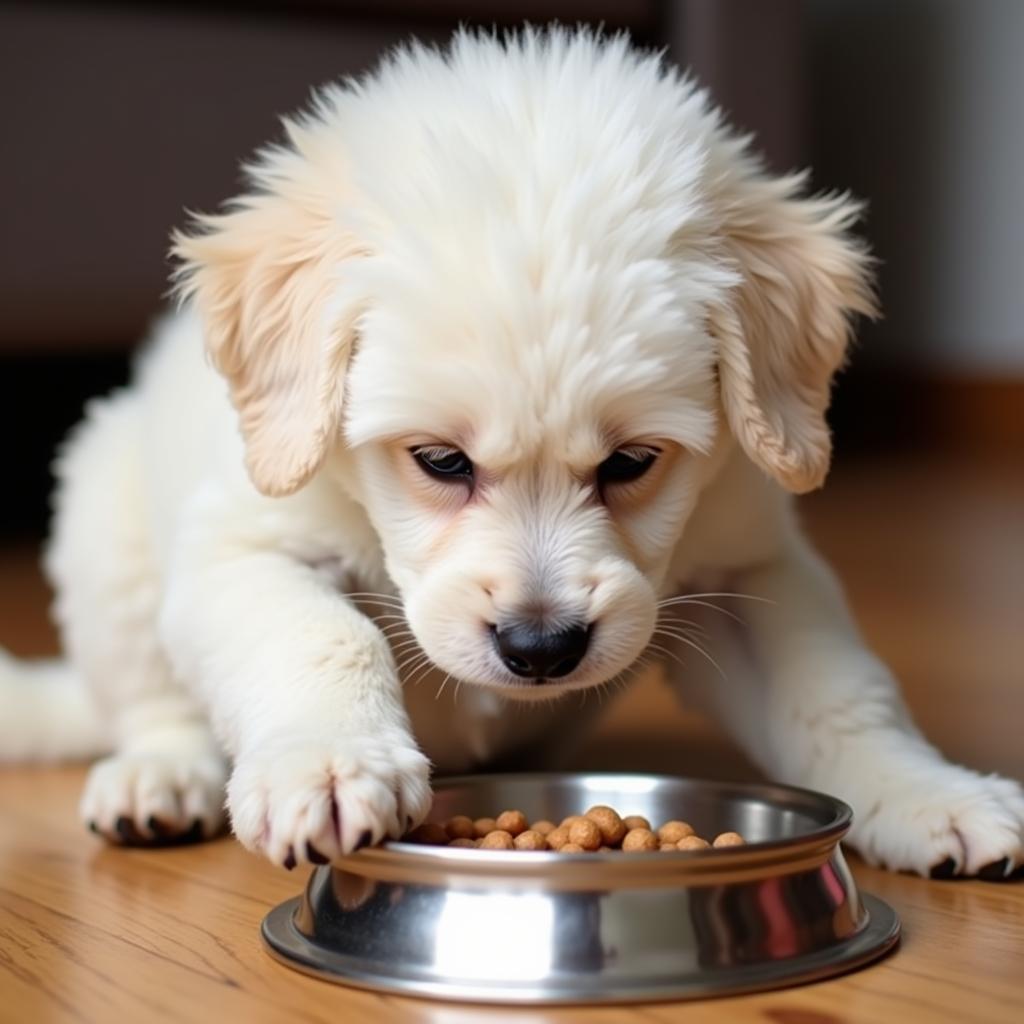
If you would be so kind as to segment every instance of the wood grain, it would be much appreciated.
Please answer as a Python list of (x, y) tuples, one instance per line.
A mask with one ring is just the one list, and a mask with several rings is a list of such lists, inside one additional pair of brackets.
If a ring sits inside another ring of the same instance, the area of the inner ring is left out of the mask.
[[(853, 860), (860, 886), (890, 902), (904, 919), (904, 941), (895, 954), (877, 966), (842, 978), (776, 993), (728, 999), (626, 1008), (509, 1011), (376, 996), (305, 978), (271, 961), (257, 937), (260, 919), (272, 905), (296, 893), (304, 882), (301, 872), (284, 873), (247, 854), (229, 838), (199, 847), (146, 851), (108, 849), (80, 828), (74, 810), (85, 769), (77, 767), (0, 770), (0, 1022), (199, 1021), (468, 1024), (490, 1020), (522, 1024), (661, 1024), (708, 1021), (825, 1024), (898, 1021), (1014, 1022), (1024, 1019), (1024, 883), (941, 882), (879, 872)], [(904, 678), (909, 701), (929, 732), (948, 752), (980, 767), (1024, 776), (1019, 728), (1024, 715), (1020, 610), (1024, 605), (1024, 480), (1015, 464), (941, 461), (843, 466), (829, 490), (804, 504), (810, 529), (843, 573), (868, 638)], [(651, 679), (614, 704), (577, 761), (741, 777), (753, 772), (713, 729), (676, 708)], [(32, 552), (19, 548), (0, 552), (0, 641), (23, 654), (45, 653), (54, 646)]]

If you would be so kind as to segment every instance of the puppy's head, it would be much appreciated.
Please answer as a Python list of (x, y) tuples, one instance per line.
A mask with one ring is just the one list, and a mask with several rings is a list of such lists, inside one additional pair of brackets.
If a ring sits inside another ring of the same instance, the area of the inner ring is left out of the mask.
[[(630, 665), (650, 642), (673, 551), (699, 496), (734, 439), (764, 471), (795, 492), (818, 486), (828, 469), (829, 437), (824, 418), (831, 378), (844, 355), (850, 312), (872, 309), (863, 253), (845, 234), (857, 208), (842, 198), (799, 199), (800, 179), (770, 179), (693, 89), (666, 75), (629, 79), (645, 62), (608, 66), (593, 71), (675, 100), (637, 104), (663, 118), (674, 145), (649, 146), (649, 134), (625, 134), (618, 153), (595, 159), (586, 123), (551, 139), (541, 166), (527, 175), (515, 163), (515, 138), (466, 118), (482, 134), (471, 157), (438, 147), (430, 179), (409, 188), (406, 164), (373, 133), (364, 140), (357, 113), (374, 98), (340, 90), (321, 101), (316, 118), (289, 126), (290, 147), (267, 152), (255, 172), (259, 189), (226, 214), (202, 219), (203, 232), (176, 240), (184, 288), (203, 312), (212, 361), (230, 382), (255, 486), (269, 495), (291, 494), (319, 471), (334, 472), (368, 511), (416, 639), (435, 664), (456, 677), (531, 699), (605, 682)], [(406, 72), (425, 64), (436, 94), (440, 71), (459, 72), (436, 56), (413, 51)], [(579, 184), (581, 152), (588, 162), (585, 187)]]

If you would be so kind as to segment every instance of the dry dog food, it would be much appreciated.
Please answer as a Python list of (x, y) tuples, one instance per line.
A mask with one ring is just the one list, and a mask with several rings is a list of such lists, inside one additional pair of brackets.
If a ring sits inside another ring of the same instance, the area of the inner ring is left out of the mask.
[(453, 816), (442, 825), (427, 823), (419, 826), (404, 837), (405, 841), (423, 844), (498, 850), (547, 851), (571, 853), (618, 851), (635, 852), (711, 850), (745, 845), (744, 837), (735, 832), (724, 832), (710, 841), (698, 836), (690, 823), (679, 820), (669, 820), (655, 830), (645, 817), (637, 815), (622, 817), (611, 807), (598, 804), (581, 815), (570, 815), (559, 824), (544, 819), (531, 823), (520, 810), (505, 810), (495, 818), (471, 819), (465, 816)]

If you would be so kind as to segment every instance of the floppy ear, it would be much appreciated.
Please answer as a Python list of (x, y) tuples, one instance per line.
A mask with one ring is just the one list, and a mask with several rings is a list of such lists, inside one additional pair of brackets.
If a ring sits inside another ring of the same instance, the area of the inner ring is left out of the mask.
[(805, 178), (803, 174), (774, 180), (760, 173), (748, 173), (720, 195), (724, 249), (741, 279), (726, 301), (709, 313), (710, 330), (717, 340), (721, 396), (730, 428), (750, 458), (791, 492), (802, 493), (820, 486), (828, 472), (832, 443), (825, 417), (829, 402), (832, 377), (843, 361), (851, 332), (851, 314), (875, 315), (869, 257), (865, 248), (847, 233), (860, 214), (860, 206), (846, 196), (798, 197)]
[[(227, 379), (245, 443), (247, 470), (256, 487), (266, 495), (284, 496), (302, 487), (319, 467), (339, 430), (344, 374), (353, 343), (357, 304), (339, 298), (345, 263), (363, 254), (355, 239), (342, 228), (334, 211), (342, 206), (345, 195), (328, 195), (315, 182), (305, 159), (297, 151), (278, 149), (266, 151), (250, 173), (258, 188), (235, 201), (227, 213), (195, 217), (197, 234), (175, 233), (172, 254), (182, 262), (176, 274), (178, 296), (194, 299), (203, 320), (207, 352), (214, 366)], [(293, 142), (301, 133), (290, 125)]]

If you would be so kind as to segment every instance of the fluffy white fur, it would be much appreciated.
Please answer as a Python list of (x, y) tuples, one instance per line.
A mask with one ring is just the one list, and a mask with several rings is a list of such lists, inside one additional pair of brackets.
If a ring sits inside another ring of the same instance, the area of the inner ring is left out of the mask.
[[(25, 686), (13, 664), (0, 666), (0, 754), (83, 752), (111, 734), (114, 753), (92, 769), (82, 816), (113, 839), (219, 828), (224, 797), (240, 841), (282, 864), (335, 856), (419, 820), (429, 807), (428, 769), (463, 770), (536, 742), (578, 706), (559, 697), (627, 674), (645, 650), (669, 653), (665, 666), (685, 696), (717, 715), (771, 777), (837, 793), (856, 809), (852, 840), (871, 861), (921, 872), (950, 857), (962, 873), (1024, 861), (1024, 796), (1017, 784), (950, 765), (915, 731), (888, 670), (863, 647), (833, 577), (800, 535), (788, 494), (819, 486), (828, 470), (829, 439), (824, 417), (832, 375), (845, 356), (849, 316), (873, 311), (866, 255), (848, 233), (858, 208), (844, 196), (803, 198), (801, 177), (772, 178), (694, 85), (618, 40), (557, 31), (499, 39), (461, 34), (444, 54), (413, 46), (391, 55), (370, 78), (328, 88), (250, 168), (251, 191), (175, 240), (184, 310), (160, 322), (131, 388), (94, 405), (62, 453), (54, 536), (47, 560), (68, 655), (101, 712), (70, 714)], [(566, 678), (528, 686), (497, 658), (488, 627), (528, 615), (550, 630), (575, 622), (594, 626), (586, 657)], [(429, 479), (408, 452), (418, 444), (461, 448), (477, 466), (474, 490)], [(661, 450), (653, 470), (634, 484), (598, 489), (594, 469), (617, 448), (641, 445)], [(742, 607), (747, 633), (700, 603), (703, 591), (756, 595)], [(724, 676), (693, 655), (697, 639), (709, 646)], [(458, 699), (433, 699), (448, 678)]]

